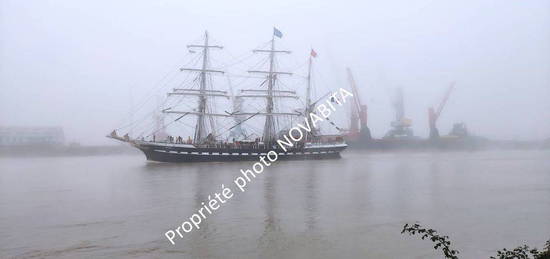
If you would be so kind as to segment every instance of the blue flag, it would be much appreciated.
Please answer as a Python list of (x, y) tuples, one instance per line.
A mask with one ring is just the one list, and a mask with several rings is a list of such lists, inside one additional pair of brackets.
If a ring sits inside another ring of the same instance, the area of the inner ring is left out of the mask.
[(280, 38), (284, 37), (283, 36), (282, 32), (278, 30), (278, 29), (274, 27), (273, 35), (278, 37)]

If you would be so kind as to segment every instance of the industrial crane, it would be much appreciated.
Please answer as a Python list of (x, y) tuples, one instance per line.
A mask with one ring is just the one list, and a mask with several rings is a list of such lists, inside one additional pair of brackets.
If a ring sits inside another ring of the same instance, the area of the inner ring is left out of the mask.
[(388, 139), (399, 138), (414, 138), (413, 132), (411, 128), (412, 122), (411, 120), (405, 117), (405, 112), (403, 92), (401, 88), (396, 88), (396, 94), (394, 99), (393, 104), (395, 111), (395, 120), (390, 123), (391, 129), (385, 134), (384, 138)]
[(454, 88), (455, 83), (453, 82), (446, 91), (444, 97), (435, 111), (433, 107), (430, 107), (428, 110), (429, 123), (430, 135), (429, 134), (430, 139), (435, 139), (439, 138), (439, 132), (436, 125), (437, 121), (441, 114), (445, 106), (450, 95)]
[(353, 97), (353, 101), (351, 105), (351, 113), (350, 128), (348, 136), (352, 138), (358, 138), (366, 140), (371, 140), (371, 133), (368, 127), (367, 122), (367, 105), (361, 103), (361, 101), (359, 93), (352, 73), (350, 68), (347, 68), (348, 79), (352, 89)]

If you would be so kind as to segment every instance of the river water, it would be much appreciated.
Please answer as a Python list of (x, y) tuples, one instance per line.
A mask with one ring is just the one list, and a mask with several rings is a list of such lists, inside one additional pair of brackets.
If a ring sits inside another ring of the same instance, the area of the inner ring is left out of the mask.
[(449, 236), (462, 258), (489, 258), (498, 249), (517, 246), (526, 243), (540, 248), (550, 237), (550, 151), (485, 151), (480, 152), (408, 153), (344, 153), (342, 159), (319, 161), (278, 161), (251, 182), (243, 194), (234, 187), (235, 196), (202, 223), (200, 228), (175, 239), (176, 245), (171, 245), (164, 235), (167, 230), (175, 228), (197, 211), (210, 193), (220, 192), (220, 185), (234, 186), (232, 182), (241, 169), (250, 169), (252, 162), (185, 164), (147, 163), (143, 155), (39, 158), (0, 158), (0, 257), (43, 258), (333, 258), (441, 258), (439, 251), (434, 251), (430, 242), (399, 234), (406, 222), (419, 222)]

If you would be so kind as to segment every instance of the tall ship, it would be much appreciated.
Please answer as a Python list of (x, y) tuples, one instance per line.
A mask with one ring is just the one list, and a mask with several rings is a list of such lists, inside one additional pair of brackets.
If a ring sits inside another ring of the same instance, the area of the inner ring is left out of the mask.
[[(281, 77), (293, 75), (289, 72), (277, 71), (277, 56), (281, 54), (290, 54), (290, 51), (276, 49), (276, 38), (282, 38), (282, 33), (275, 28), (270, 41), (266, 43), (263, 49), (255, 49), (252, 53), (267, 55), (260, 68), (247, 72), (261, 82), (251, 89), (233, 89), (230, 80), (226, 83), (228, 89), (217, 88), (212, 76), (223, 75), (225, 71), (212, 68), (210, 54), (212, 50), (224, 48), (219, 45), (212, 44), (207, 31), (204, 35), (204, 41), (200, 44), (188, 45), (189, 51), (199, 57), (200, 67), (183, 67), (179, 71), (191, 73), (192, 79), (186, 87), (174, 88), (167, 95), (166, 99), (177, 98), (171, 104), (161, 109), (162, 115), (156, 115), (153, 131), (147, 135), (143, 134), (134, 137), (129, 132), (122, 136), (115, 129), (107, 137), (128, 143), (143, 152), (148, 160), (162, 162), (198, 162), (255, 160), (271, 151), (277, 152), (279, 159), (295, 160), (340, 158), (340, 154), (347, 146), (342, 137), (323, 137), (320, 133), (320, 129), (313, 127), (302, 139), (291, 147), (283, 148), (277, 144), (277, 140), (299, 119), (311, 121), (307, 114), (314, 112), (318, 101), (313, 101), (311, 77), (313, 59), (317, 54), (312, 50), (309, 57), (305, 89), (305, 104), (289, 106), (283, 101), (301, 99), (295, 90), (281, 83)], [(166, 127), (171, 124), (180, 122), (184, 119), (191, 121), (192, 135), (170, 134), (166, 133)], [(246, 125), (256, 129), (257, 133), (248, 133)], [(217, 106), (223, 103), (219, 98), (229, 103), (220, 110)], [(169, 123), (165, 123), (163, 116), (170, 117)], [(257, 122), (255, 128), (250, 122), (254, 120)], [(225, 124), (220, 126), (219, 120), (223, 120)]]

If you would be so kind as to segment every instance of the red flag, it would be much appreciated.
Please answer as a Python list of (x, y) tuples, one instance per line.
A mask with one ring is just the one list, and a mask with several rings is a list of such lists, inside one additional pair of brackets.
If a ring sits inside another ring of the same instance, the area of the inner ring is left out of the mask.
[(317, 54), (312, 48), (311, 51), (310, 55), (313, 57), (317, 57)]

